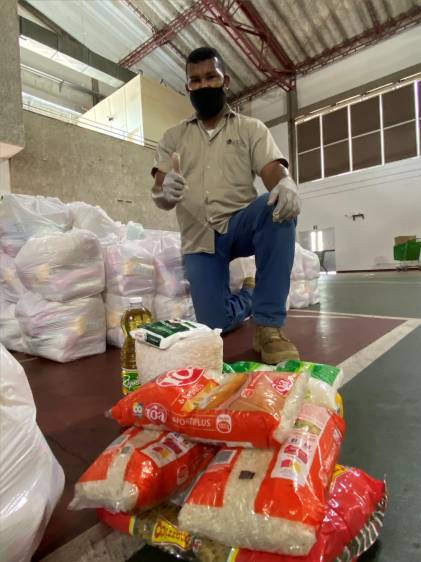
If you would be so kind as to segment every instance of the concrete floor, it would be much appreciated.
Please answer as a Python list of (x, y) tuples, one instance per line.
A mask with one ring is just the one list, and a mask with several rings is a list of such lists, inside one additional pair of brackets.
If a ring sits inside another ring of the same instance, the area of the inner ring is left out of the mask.
[[(342, 389), (348, 427), (341, 461), (364, 469), (378, 478), (386, 476), (390, 491), (390, 503), (381, 540), (360, 562), (421, 562), (421, 478), (418, 473), (421, 462), (420, 432), (421, 428), (421, 396), (419, 379), (421, 360), (421, 272), (327, 276), (321, 279), (321, 303), (318, 309), (291, 311), (286, 330), (300, 350), (303, 359), (342, 365), (350, 381)], [(67, 508), (74, 482), (98, 454), (120, 430), (103, 416), (103, 411), (119, 398), (119, 351), (111, 348), (105, 354), (62, 365), (42, 359), (18, 355), (27, 373), (38, 409), (38, 422), (66, 474), (66, 490), (33, 561), (48, 558), (48, 562), (80, 562), (81, 558), (74, 556), (76, 552), (87, 552), (97, 540), (99, 552), (103, 552), (103, 528), (97, 524), (94, 511), (69, 512)], [(247, 325), (227, 336), (224, 342), (225, 361), (255, 358), (251, 347), (252, 325)], [(144, 548), (134, 555), (82, 559), (89, 561), (99, 559), (116, 562), (155, 562), (173, 559), (151, 548)]]

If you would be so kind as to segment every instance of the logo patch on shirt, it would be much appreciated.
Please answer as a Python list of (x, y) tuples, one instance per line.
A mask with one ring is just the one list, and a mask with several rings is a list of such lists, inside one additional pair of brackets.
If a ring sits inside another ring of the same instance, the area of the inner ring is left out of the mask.
[(240, 139), (227, 139), (226, 144), (229, 145), (239, 146), (244, 145), (243, 141)]

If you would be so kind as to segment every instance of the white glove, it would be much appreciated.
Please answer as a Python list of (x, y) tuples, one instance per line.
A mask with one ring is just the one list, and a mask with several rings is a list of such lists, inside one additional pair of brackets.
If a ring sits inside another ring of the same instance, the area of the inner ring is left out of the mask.
[(166, 174), (162, 186), (162, 192), (152, 192), (152, 197), (156, 199), (160, 198), (165, 200), (171, 204), (177, 204), (184, 197), (183, 193), (186, 187), (186, 183), (184, 178), (181, 173), (180, 166), (180, 157), (178, 153), (172, 153), (172, 159), (173, 169)]
[(270, 193), (267, 204), (270, 206), (276, 205), (273, 211), (273, 222), (281, 222), (284, 220), (290, 220), (295, 218), (299, 215), (301, 208), (300, 197), (299, 199), (297, 187), (294, 181), (288, 176), (280, 180), (278, 184), (274, 187)]

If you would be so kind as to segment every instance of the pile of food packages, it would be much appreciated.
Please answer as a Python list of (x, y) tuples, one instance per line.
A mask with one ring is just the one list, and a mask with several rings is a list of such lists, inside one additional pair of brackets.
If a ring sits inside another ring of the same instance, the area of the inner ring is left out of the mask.
[(218, 331), (188, 320), (152, 322), (134, 331), (140, 386), (111, 406), (105, 415), (124, 429), (84, 473), (76, 484), (70, 509), (96, 509), (99, 519), (115, 530), (138, 537), (185, 560), (208, 562), (353, 562), (378, 539), (387, 503), (386, 484), (358, 469), (337, 464), (346, 427), (342, 402), (338, 392), (345, 376), (339, 367), (301, 361), (289, 361), (273, 366), (252, 362), (223, 363), (222, 340)]
[[(176, 232), (143, 229), (139, 223), (122, 224), (110, 218), (103, 209), (81, 202), (65, 204), (56, 198), (13, 194), (4, 194), (0, 201), (0, 341), (8, 349), (42, 356), (61, 363), (104, 352), (107, 343), (122, 348), (124, 338), (120, 323), (122, 315), (128, 307), (130, 298), (141, 296), (147, 309), (151, 311), (155, 319), (180, 318), (196, 320), (188, 283), (184, 273), (180, 234)], [(290, 295), (291, 306), (301, 307), (318, 302), (318, 288), (319, 265), (317, 256), (303, 249), (297, 243)], [(254, 256), (235, 260), (230, 265), (231, 290), (236, 291), (240, 289), (245, 278), (256, 275)]]

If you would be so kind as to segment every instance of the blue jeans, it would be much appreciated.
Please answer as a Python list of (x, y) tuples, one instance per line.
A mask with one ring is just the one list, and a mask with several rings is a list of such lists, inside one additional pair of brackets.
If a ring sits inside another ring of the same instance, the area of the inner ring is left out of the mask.
[[(226, 332), (230, 331), (252, 314), (258, 325), (281, 327), (284, 323), (286, 316), (286, 302), (290, 287), (290, 276), (294, 258), (296, 221), (273, 222), (272, 217), (273, 207), (267, 205), (268, 193), (260, 196), (247, 207), (231, 216), (227, 234), (215, 234), (215, 254), (197, 253), (184, 255), (186, 274), (191, 286), (192, 298), (198, 322), (204, 323), (212, 328), (219, 328)], [(237, 293), (231, 293), (229, 285), (229, 264), (232, 259), (255, 255), (257, 268), (255, 289), (242, 289)]]

